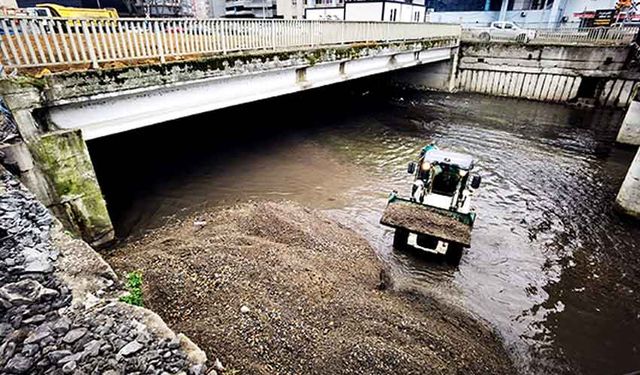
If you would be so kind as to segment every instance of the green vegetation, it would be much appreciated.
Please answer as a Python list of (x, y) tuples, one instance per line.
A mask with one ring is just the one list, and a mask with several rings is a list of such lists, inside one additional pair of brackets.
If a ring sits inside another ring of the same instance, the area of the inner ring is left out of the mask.
[(134, 271), (127, 274), (127, 281), (125, 286), (128, 292), (128, 294), (124, 296), (120, 297), (120, 301), (131, 304), (137, 306), (143, 306), (142, 283), (142, 273), (139, 271)]

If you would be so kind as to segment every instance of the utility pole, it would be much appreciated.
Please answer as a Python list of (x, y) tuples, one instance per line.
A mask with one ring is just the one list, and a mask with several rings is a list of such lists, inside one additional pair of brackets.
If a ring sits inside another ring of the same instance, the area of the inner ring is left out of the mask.
[(506, 14), (508, 6), (508, 0), (502, 0), (501, 8), (499, 17), (499, 21), (505, 21), (506, 17)]

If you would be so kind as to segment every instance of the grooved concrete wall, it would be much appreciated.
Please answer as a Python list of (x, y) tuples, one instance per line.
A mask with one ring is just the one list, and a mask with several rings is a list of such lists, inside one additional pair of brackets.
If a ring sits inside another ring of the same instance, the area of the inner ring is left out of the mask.
[[(474, 70), (469, 69), (459, 71), (458, 78), (458, 91), (485, 93), (492, 95), (524, 98), (532, 100), (555, 102), (566, 102), (578, 99), (578, 90), (584, 77), (576, 75), (571, 75), (536, 73), (522, 73), (487, 70)], [(638, 80), (632, 79), (605, 79), (596, 84), (594, 97), (600, 105), (625, 107), (630, 104), (634, 87), (638, 85)]]
[(489, 44), (468, 44), (461, 46), (459, 69), (457, 73), (457, 89), (462, 91), (554, 102), (568, 102), (583, 98), (595, 103), (608, 106), (626, 107), (630, 104), (634, 90), (640, 80), (640, 75), (628, 72), (626, 68), (628, 49), (620, 47), (588, 47), (548, 45), (542, 46), (534, 46), (511, 43), (493, 43)]

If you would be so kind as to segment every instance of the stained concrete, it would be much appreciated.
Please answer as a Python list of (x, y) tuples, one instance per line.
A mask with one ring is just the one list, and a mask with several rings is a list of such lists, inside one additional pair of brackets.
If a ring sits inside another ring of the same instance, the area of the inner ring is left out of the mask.
[(616, 141), (621, 143), (640, 146), (640, 101), (633, 101), (629, 107), (626, 114), (618, 134)]
[(619, 209), (626, 214), (640, 219), (640, 149), (639, 149), (626, 175), (616, 199), (616, 204)]

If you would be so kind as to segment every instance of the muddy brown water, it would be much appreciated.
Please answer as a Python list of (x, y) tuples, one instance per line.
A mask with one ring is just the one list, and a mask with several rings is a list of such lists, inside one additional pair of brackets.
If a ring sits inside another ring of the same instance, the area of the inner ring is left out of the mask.
[[(623, 112), (606, 110), (585, 110), (563, 106), (481, 96), (390, 90), (374, 81), (352, 84), (230, 109), (89, 142), (90, 151), (120, 237), (126, 242), (184, 214), (241, 201), (290, 199), (319, 209), (368, 238), (380, 258), (391, 268), (398, 286), (436, 295), (489, 322), (499, 332), (521, 373), (625, 374), (640, 369), (640, 225), (616, 214), (612, 204), (635, 150), (617, 146), (614, 141)], [(472, 238), (472, 247), (465, 252), (458, 267), (451, 267), (438, 258), (393, 250), (392, 231), (378, 224), (388, 193), (394, 189), (406, 194), (411, 187), (405, 166), (428, 140), (435, 140), (441, 148), (474, 154), (483, 182), (472, 203), (478, 215)]]

